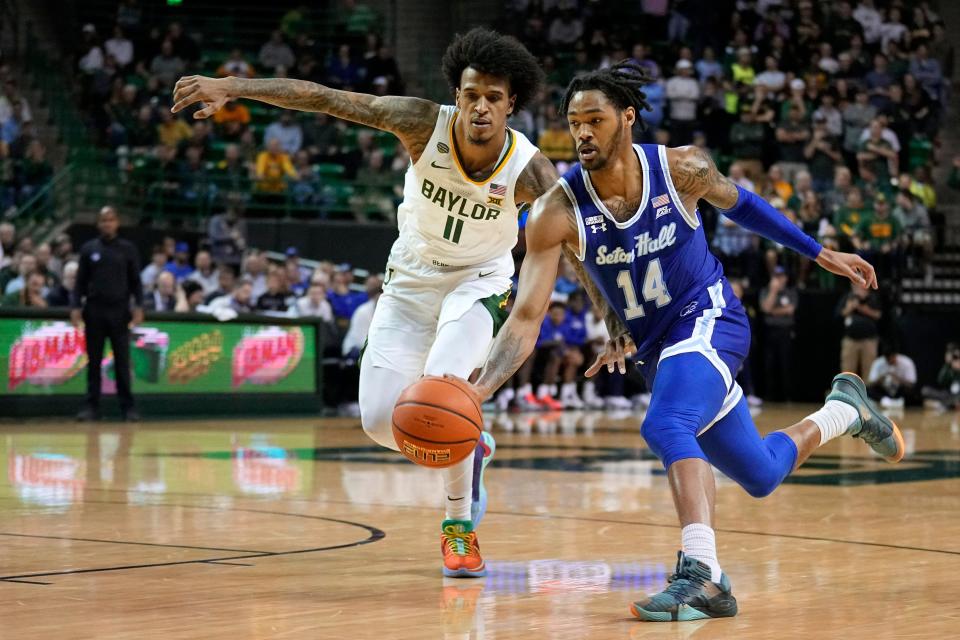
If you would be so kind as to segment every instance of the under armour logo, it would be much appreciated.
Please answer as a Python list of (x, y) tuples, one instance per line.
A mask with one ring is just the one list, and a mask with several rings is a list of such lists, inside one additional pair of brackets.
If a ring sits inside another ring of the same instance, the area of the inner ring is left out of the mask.
[(597, 224), (591, 225), (591, 230), (593, 234), (596, 234), (598, 231), (605, 232), (607, 231), (607, 227), (605, 222), (603, 222), (598, 225)]

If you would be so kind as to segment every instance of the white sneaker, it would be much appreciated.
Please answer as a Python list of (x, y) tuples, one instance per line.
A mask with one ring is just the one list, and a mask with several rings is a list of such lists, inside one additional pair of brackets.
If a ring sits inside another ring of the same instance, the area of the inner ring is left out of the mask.
[(612, 396), (606, 398), (606, 408), (610, 410), (629, 410), (633, 408), (632, 404), (629, 400), (622, 396)]
[(582, 398), (587, 408), (594, 409), (602, 409), (604, 406), (604, 401), (596, 393), (595, 384), (590, 379), (584, 383), (583, 387)]
[(604, 399), (598, 396), (594, 395), (594, 396), (585, 398), (584, 401), (587, 408), (592, 409), (602, 409), (605, 407), (605, 403)]
[(560, 399), (563, 404), (565, 409), (581, 410), (585, 408), (585, 404), (583, 400), (575, 394), (567, 396)]
[(360, 418), (360, 408), (358, 403), (353, 402), (351, 403), (345, 403), (340, 405), (338, 413), (342, 416), (354, 418)]
[(651, 393), (641, 393), (633, 396), (632, 400), (634, 408), (641, 409), (645, 409), (649, 407), (651, 399)]
[(561, 391), (560, 400), (566, 409), (573, 409), (578, 410), (584, 408), (584, 403), (578, 394), (575, 383), (566, 383), (562, 386)]
[(763, 400), (755, 395), (747, 395), (747, 402), (749, 407), (759, 407), (763, 405)]
[(515, 391), (511, 388), (507, 388), (499, 393), (496, 398), (496, 407), (497, 411), (502, 412), (508, 411), (509, 407), (515, 396)]

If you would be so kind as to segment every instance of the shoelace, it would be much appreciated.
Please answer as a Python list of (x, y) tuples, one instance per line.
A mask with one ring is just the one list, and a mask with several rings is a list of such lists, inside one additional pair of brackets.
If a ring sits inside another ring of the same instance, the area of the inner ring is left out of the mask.
[(449, 525), (443, 529), (446, 544), (452, 553), (463, 556), (472, 555), (474, 548), (474, 541), (475, 537), (473, 532), (465, 532), (455, 525)]
[(680, 603), (684, 602), (689, 598), (695, 595), (700, 588), (704, 586), (704, 579), (699, 576), (683, 571), (682, 562), (682, 556), (678, 554), (678, 561), (675, 572), (667, 578), (668, 586), (663, 593), (668, 594)]

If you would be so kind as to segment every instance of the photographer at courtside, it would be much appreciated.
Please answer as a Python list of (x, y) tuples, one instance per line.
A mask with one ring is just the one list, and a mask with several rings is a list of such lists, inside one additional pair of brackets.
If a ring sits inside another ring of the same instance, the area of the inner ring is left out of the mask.
[[(143, 299), (139, 260), (136, 249), (132, 243), (117, 237), (119, 222), (116, 210), (111, 206), (105, 206), (99, 211), (97, 223), (100, 236), (84, 244), (80, 253), (77, 280), (71, 299), (71, 321), (76, 326), (84, 324), (88, 359), (86, 404), (77, 415), (77, 419), (83, 421), (99, 420), (100, 416), (101, 370), (105, 341), (109, 337), (114, 355), (114, 370), (122, 418), (126, 421), (136, 421), (140, 419), (134, 405), (131, 389), (130, 354), (130, 329), (143, 321)], [(131, 296), (134, 305), (131, 311)]]

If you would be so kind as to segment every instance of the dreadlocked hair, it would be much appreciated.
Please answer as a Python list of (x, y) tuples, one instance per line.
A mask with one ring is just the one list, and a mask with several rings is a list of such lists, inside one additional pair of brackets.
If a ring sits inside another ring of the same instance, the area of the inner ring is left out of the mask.
[(582, 74), (574, 78), (570, 83), (560, 104), (559, 111), (560, 115), (565, 116), (572, 98), (578, 91), (599, 90), (621, 111), (632, 106), (637, 113), (637, 120), (642, 130), (647, 125), (640, 116), (640, 110), (653, 111), (641, 87), (649, 83), (652, 79), (645, 67), (628, 59), (625, 59), (608, 68)]
[(462, 35), (458, 34), (445, 52), (442, 59), (442, 72), (452, 90), (459, 88), (463, 70), (469, 67), (483, 73), (506, 79), (509, 83), (511, 93), (515, 95), (514, 112), (519, 112), (537, 93), (544, 79), (544, 74), (536, 58), (515, 38), (481, 27), (477, 27)]

